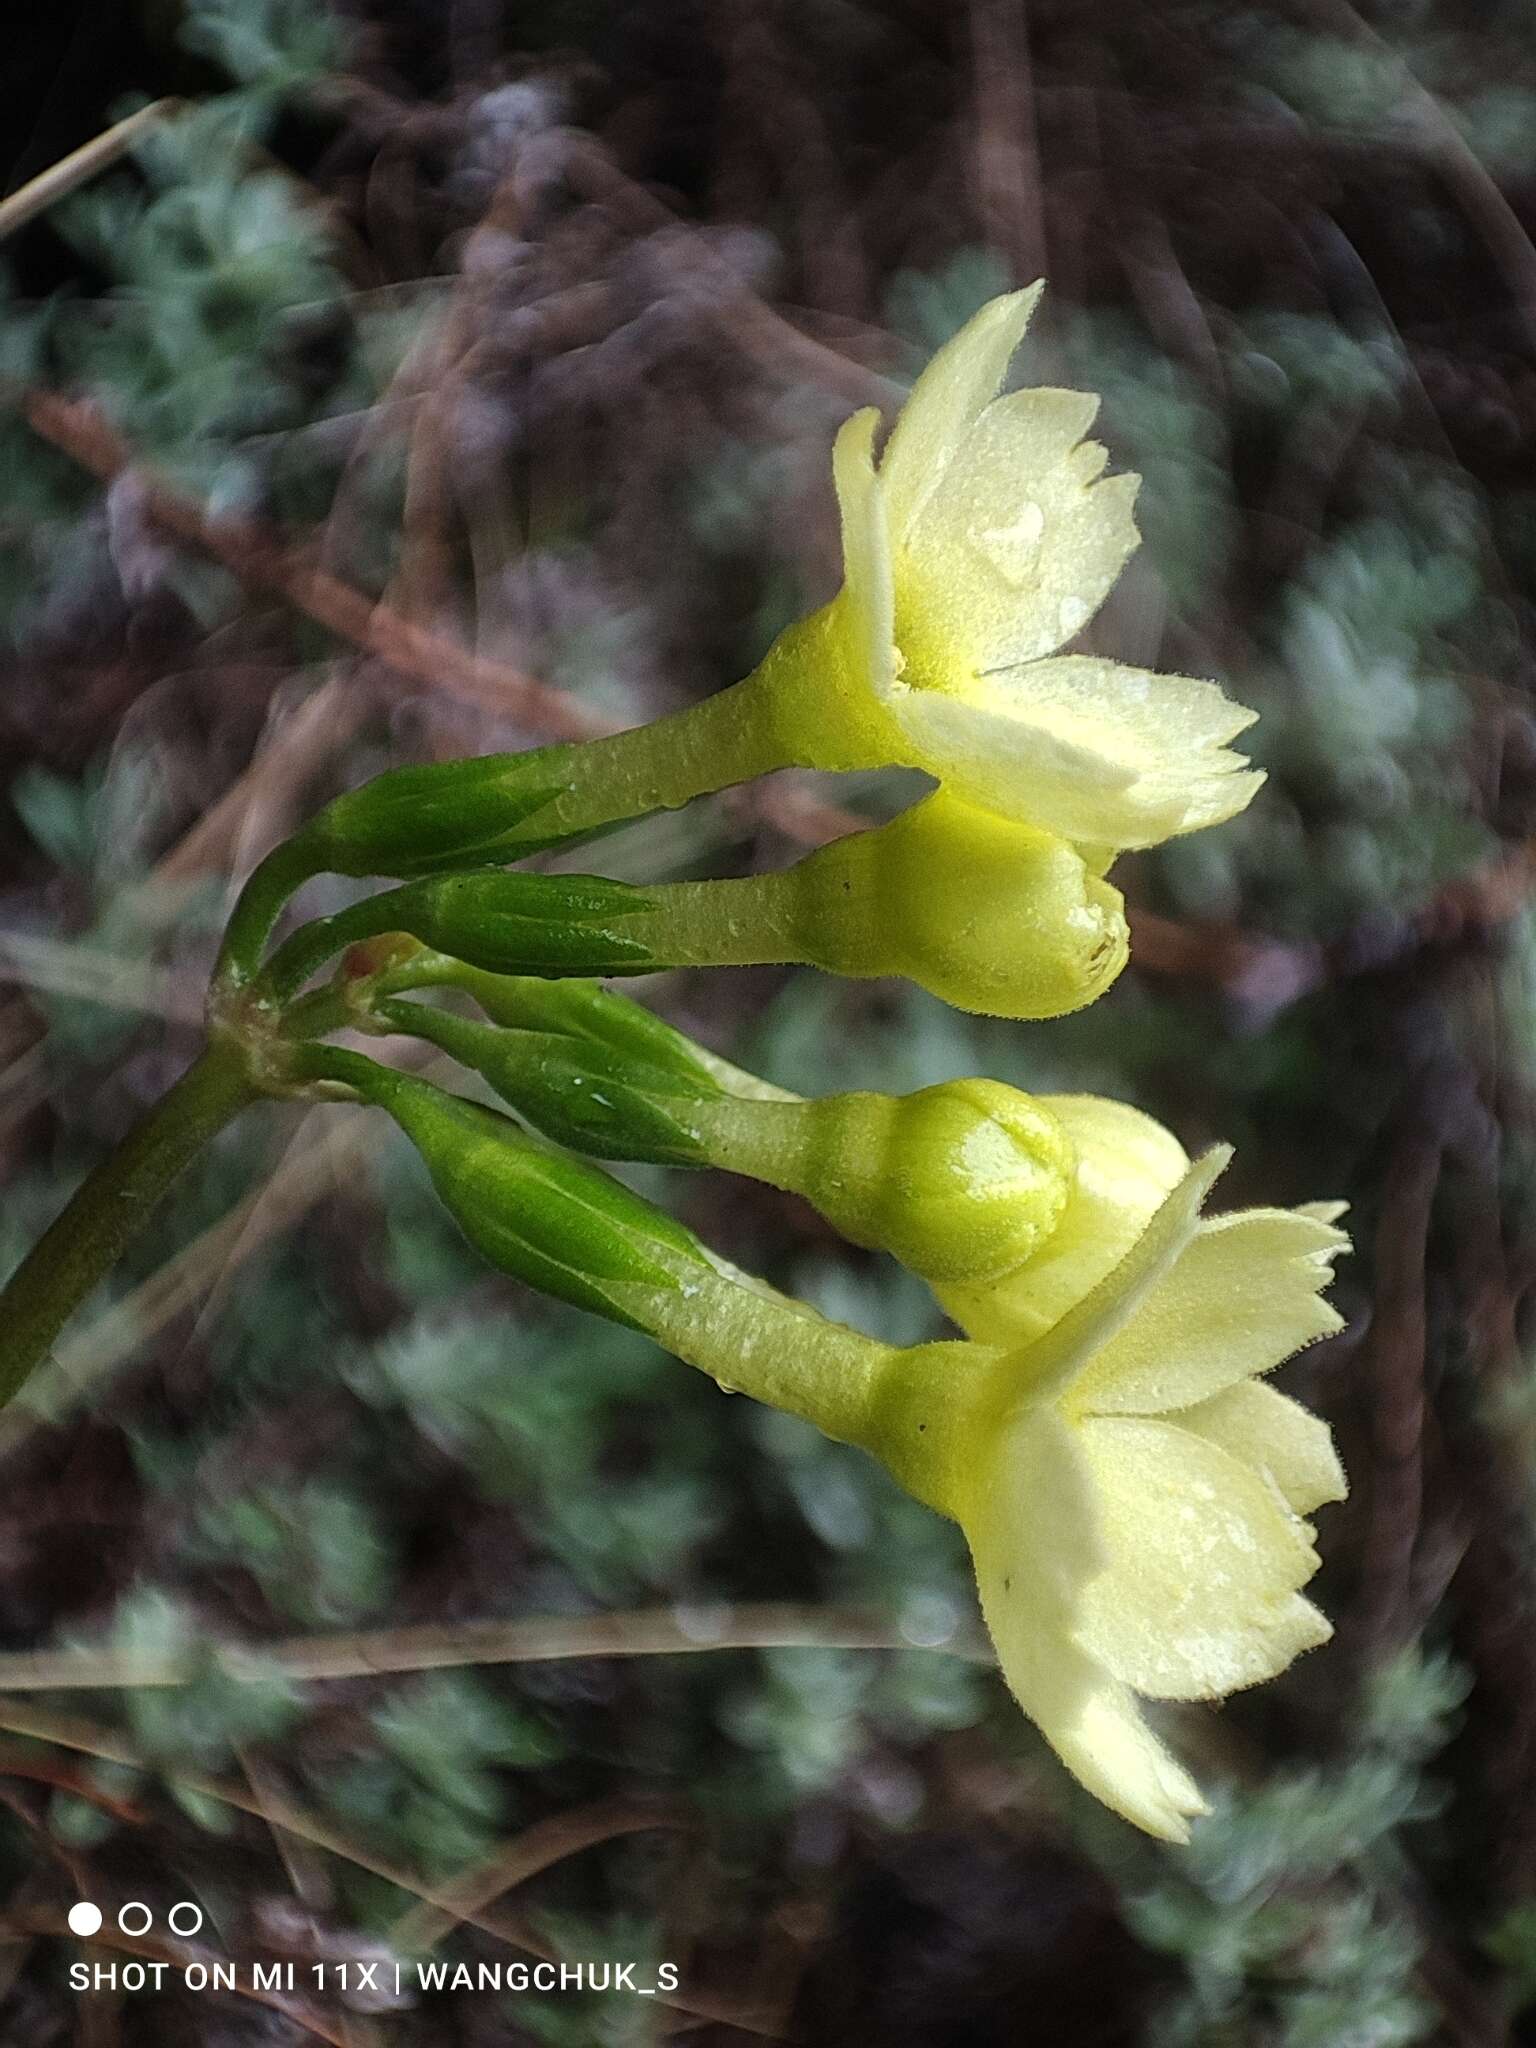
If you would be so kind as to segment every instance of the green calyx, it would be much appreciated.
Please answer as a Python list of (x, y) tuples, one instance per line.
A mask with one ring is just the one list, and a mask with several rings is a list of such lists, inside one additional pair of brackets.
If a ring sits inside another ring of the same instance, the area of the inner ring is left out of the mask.
[(1007, 1353), (968, 1341), (942, 1341), (887, 1351), (871, 1383), (853, 1440), (879, 1460), (906, 1491), (941, 1513), (957, 1520), (972, 1480), (978, 1447), (994, 1438), (1011, 1383)]
[(563, 746), (529, 752), (414, 765), (390, 771), (326, 804), (304, 832), (318, 869), (354, 876), (390, 875), (404, 880), (441, 871), (521, 858), (573, 836), (550, 817), (542, 835), (536, 822), (569, 787), (578, 748)]
[(658, 1295), (676, 1294), (716, 1268), (691, 1232), (607, 1175), (532, 1139), (502, 1114), (357, 1055), (331, 1047), (305, 1047), (300, 1058), (311, 1080), (335, 1085), (386, 1111), (410, 1139), (427, 1166), (438, 1195), (471, 1244), (494, 1266), (543, 1292), (634, 1328), (650, 1328), (644, 1305)]
[(329, 803), (307, 830), (318, 864), (342, 874), (414, 877), (450, 869), (511, 863), (551, 847), (597, 836), (643, 815), (680, 807), (703, 795), (783, 765), (786, 757), (763, 690), (751, 680), (648, 725), (579, 743), (392, 770)]
[(258, 982), (266, 1001), (288, 1001), (329, 958), (363, 941), (398, 932), (436, 952), (490, 972), (559, 976), (600, 972), (639, 973), (664, 964), (641, 934), (657, 893), (598, 877), (474, 871), (417, 881), (361, 901), (349, 909), (303, 927), (273, 954)]
[(400, 913), (400, 926), (432, 947), (494, 972), (528, 972), (556, 975), (607, 971), (640, 972), (657, 963), (652, 949), (633, 928), (653, 906), (653, 893), (605, 878), (471, 872), (417, 883), (394, 893), (388, 914)]
[(394, 1002), (381, 1005), (377, 1017), (383, 1026), (429, 1040), (481, 1075), (505, 1102), (551, 1139), (598, 1158), (691, 1166), (709, 1164), (709, 1149), (692, 1112), (721, 1091), (707, 1074), (694, 1078), (600, 1042), (543, 1031), (490, 1026), (418, 1003)]
[(722, 1093), (720, 1073), (733, 1071), (640, 1003), (607, 990), (596, 980), (496, 974), (439, 956), (423, 955), (412, 974), (412, 986), (449, 985), (469, 994), (493, 1024), (553, 1035), (603, 1047), (648, 1069), (661, 1070), (689, 1096)]

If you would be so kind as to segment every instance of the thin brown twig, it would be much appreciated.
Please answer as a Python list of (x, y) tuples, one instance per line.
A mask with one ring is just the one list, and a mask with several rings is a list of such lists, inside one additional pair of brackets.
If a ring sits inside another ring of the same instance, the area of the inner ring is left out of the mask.
[[(709, 304), (723, 328), (752, 360), (781, 383), (791, 371), (860, 405), (890, 406), (905, 397), (905, 385), (809, 336), (772, 307), (703, 240), (692, 241), (689, 253), (700, 277), (709, 287)], [(686, 228), (686, 223), (654, 191), (625, 174), (594, 136), (572, 129), (562, 135), (561, 171), (584, 196), (612, 206), (621, 217), (646, 232)]]
[(233, 855), (258, 807), (272, 807), (299, 778), (312, 775), (323, 755), (339, 750), (357, 731), (368, 711), (368, 694), (343, 675), (332, 675), (299, 705), (272, 724), (269, 738), (242, 773), (159, 861), (151, 879), (156, 883), (194, 879), (234, 864)]
[[(372, 653), (393, 669), (442, 686), (476, 706), (518, 716), (543, 734), (566, 739), (596, 738), (619, 729), (550, 685), (480, 656), (370, 599), (256, 521), (213, 513), (149, 473), (96, 405), (35, 388), (23, 394), (23, 410), (35, 430), (105, 482), (131, 470), (139, 480), (146, 514), (179, 538), (212, 554), (246, 582), (273, 591), (342, 638)], [(1139, 911), (1132, 913), (1133, 949), (1138, 966), (1155, 973), (1237, 983), (1256, 968), (1263, 971), (1279, 957), (1279, 943), (1218, 927), (1193, 926)], [(817, 845), (865, 825), (867, 820), (788, 781), (769, 780), (744, 799), (751, 809), (800, 844)], [(1315, 970), (1292, 948), (1297, 992), (1314, 984)], [(241, 806), (249, 800), (256, 768), (238, 786)], [(176, 873), (189, 871), (193, 854), (176, 849)], [(221, 804), (221, 833), (230, 826)]]
[(560, 692), (509, 665), (479, 657), (455, 642), (415, 624), (316, 564), (305, 549), (291, 545), (266, 524), (247, 517), (213, 513), (153, 475), (95, 403), (32, 386), (21, 395), (21, 409), (33, 431), (106, 483), (132, 471), (139, 485), (146, 514), (169, 533), (219, 560), (244, 583), (273, 593), (345, 641), (368, 650), (396, 670), (444, 688), (478, 707), (523, 718), (555, 738), (584, 740), (614, 729)]
[(524, 1830), (490, 1857), (482, 1860), (441, 1887), (444, 1904), (420, 1904), (410, 1910), (390, 1929), (389, 1946), (414, 1955), (430, 1948), (466, 1919), (558, 1862), (624, 1834), (661, 1829), (684, 1829), (690, 1818), (676, 1801), (616, 1798), (593, 1802), (541, 1820)]
[(131, 1825), (141, 1825), (147, 1816), (141, 1803), (116, 1796), (94, 1781), (86, 1770), (73, 1768), (34, 1754), (0, 1748), (0, 1779), (18, 1778), (45, 1786), (97, 1807), (117, 1821)]
[[(458, 1623), (216, 1646), (211, 1653), (219, 1669), (231, 1678), (260, 1681), (277, 1673), (297, 1682), (314, 1682), (465, 1666), (705, 1653), (727, 1650), (808, 1647), (879, 1651), (923, 1649), (980, 1663), (992, 1663), (994, 1654), (979, 1632), (957, 1632), (939, 1643), (916, 1643), (888, 1620), (862, 1609), (765, 1602), (691, 1615), (678, 1607), (576, 1617), (543, 1617)], [(188, 1683), (206, 1668), (206, 1649), (157, 1654), (78, 1651), (11, 1652), (0, 1655), (0, 1689), (11, 1692), (115, 1687), (171, 1687)]]
[(45, 169), (0, 202), (0, 240), (5, 239), (123, 157), (147, 130), (180, 110), (182, 103), (174, 98), (163, 98), (133, 113)]

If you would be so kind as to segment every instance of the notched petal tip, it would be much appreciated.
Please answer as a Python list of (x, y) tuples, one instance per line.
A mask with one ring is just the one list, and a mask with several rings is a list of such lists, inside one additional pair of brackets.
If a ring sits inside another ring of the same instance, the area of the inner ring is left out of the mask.
[(1124, 1819), (1154, 1837), (1181, 1846), (1190, 1842), (1190, 1822), (1211, 1810), (1191, 1776), (1152, 1731), (1130, 1691), (1103, 1677), (1093, 1690), (1086, 1692), (1073, 1718), (1044, 1731), (1068, 1768), (1086, 1789)]
[(918, 379), (891, 432), (879, 473), (889, 507), (892, 532), (899, 542), (941, 479), (964, 433), (994, 397), (1044, 290), (1043, 280), (988, 302), (938, 351)]
[[(925, 765), (973, 802), (1076, 842), (1138, 849), (1225, 819), (1243, 810), (1265, 778), (1225, 744), (1253, 723), (1256, 713), (1230, 699), (1214, 682), (1141, 670), (1088, 655), (1059, 655), (975, 670), (968, 681), (949, 690), (903, 686), (892, 705)], [(1066, 638), (1078, 625), (1076, 613), (1059, 621)]]
[(1071, 1399), (1085, 1413), (1154, 1416), (1188, 1408), (1241, 1381), (1267, 1373), (1284, 1360), (1343, 1327), (1343, 1319), (1321, 1292), (1332, 1280), (1332, 1262), (1349, 1243), (1332, 1225), (1295, 1211), (1247, 1210), (1203, 1221), (1140, 1304), (1139, 1309), (1086, 1363), (1072, 1386)]
[(1303, 1651), (1326, 1639), (1328, 1623), (1299, 1593), (1319, 1564), (1308, 1525), (1292, 1513), (1269, 1479), (1211, 1440), (1179, 1427), (1175, 1419), (1090, 1418), (1076, 1439), (1091, 1476), (1111, 1561), (1084, 1591), (1077, 1631), (1085, 1649), (1120, 1681), (1153, 1698), (1214, 1699), (1275, 1676)]

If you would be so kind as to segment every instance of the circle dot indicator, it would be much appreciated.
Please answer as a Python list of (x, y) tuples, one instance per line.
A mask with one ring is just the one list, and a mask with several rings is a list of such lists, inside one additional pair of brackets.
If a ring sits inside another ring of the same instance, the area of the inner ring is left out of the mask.
[(93, 1903), (81, 1901), (70, 1907), (67, 1917), (67, 1923), (72, 1933), (83, 1938), (94, 1936), (102, 1928), (103, 1916), (100, 1908)]

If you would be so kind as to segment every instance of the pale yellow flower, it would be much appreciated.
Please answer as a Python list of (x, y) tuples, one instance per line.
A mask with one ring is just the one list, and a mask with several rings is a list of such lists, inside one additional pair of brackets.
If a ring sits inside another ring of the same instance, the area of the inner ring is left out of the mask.
[[(845, 588), (817, 625), (820, 716), (808, 694), (795, 707), (795, 722), (824, 748), (827, 765), (853, 765), (879, 755), (927, 770), (966, 800), (1087, 846), (1138, 848), (1224, 820), (1244, 808), (1263, 778), (1225, 745), (1255, 718), (1212, 683), (1060, 652), (1092, 618), (1139, 540), (1132, 513), (1138, 477), (1101, 478), (1107, 452), (1084, 437), (1099, 407), (1094, 395), (1041, 387), (995, 396), (1042, 289), (1040, 285), (990, 302), (934, 359), (916, 383), (877, 469), (873, 453), (878, 414), (861, 411), (842, 427), (833, 460), (844, 534)], [(785, 641), (802, 662), (810, 651), (793, 628)]]
[(1079, 1191), (1045, 1250), (995, 1290), (940, 1290), (971, 1336), (996, 1349), (950, 1393), (909, 1377), (874, 1443), (905, 1481), (960, 1522), (972, 1550), (985, 1617), (1011, 1690), (1074, 1774), (1104, 1803), (1149, 1832), (1177, 1842), (1205, 1805), (1194, 1782), (1150, 1728), (1137, 1699), (1211, 1700), (1271, 1677), (1331, 1633), (1326, 1619), (1300, 1592), (1318, 1566), (1307, 1514), (1346, 1491), (1327, 1427), (1260, 1377), (1341, 1323), (1321, 1294), (1348, 1239), (1332, 1225), (1336, 1208), (1256, 1210), (1202, 1219), (1201, 1202), (1229, 1155), (1220, 1149), (1190, 1167), (1172, 1137), (1136, 1111), (1090, 1098), (1042, 1098), (1079, 1147)]

